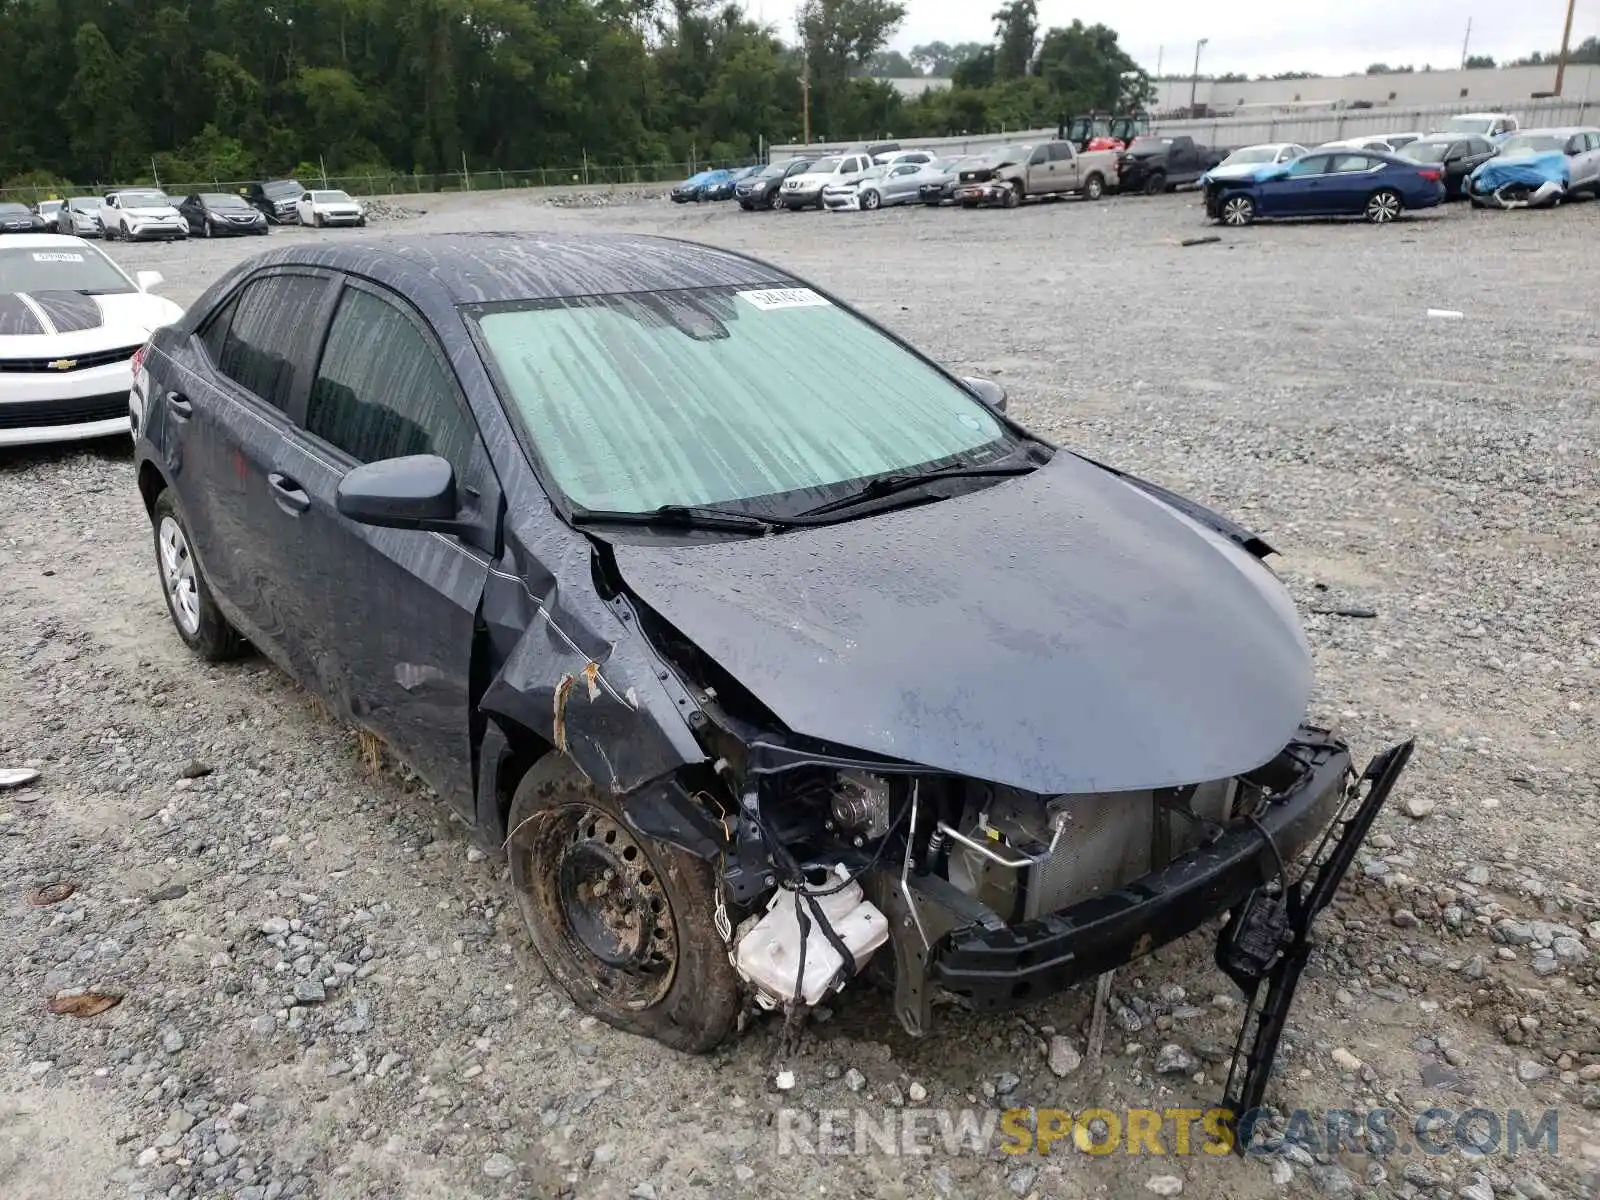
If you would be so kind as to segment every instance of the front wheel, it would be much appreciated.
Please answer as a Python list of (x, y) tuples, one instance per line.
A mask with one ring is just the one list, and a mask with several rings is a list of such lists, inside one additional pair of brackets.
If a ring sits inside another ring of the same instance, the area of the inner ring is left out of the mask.
[(1399, 216), (1404, 206), (1398, 194), (1386, 188), (1375, 193), (1370, 197), (1365, 210), (1365, 219), (1372, 224), (1382, 224), (1391, 222)]
[(246, 643), (221, 613), (197, 564), (184, 517), (170, 488), (158, 496), (152, 514), (158, 569), (169, 613), (180, 638), (205, 661), (218, 662), (238, 657), (246, 648)]
[(1241, 227), (1251, 224), (1255, 218), (1255, 206), (1251, 197), (1239, 195), (1226, 198), (1221, 207), (1221, 222), (1227, 226)]
[(860, 204), (863, 209), (870, 211), (877, 210), (881, 204), (880, 194), (875, 189), (867, 189), (860, 195)]
[(1021, 204), (1022, 196), (1020, 185), (1014, 185), (1006, 191), (1003, 202), (1003, 206), (1008, 209), (1015, 209)]
[(740, 987), (714, 920), (715, 873), (710, 865), (678, 847), (632, 833), (615, 798), (587, 780), (568, 757), (554, 751), (534, 765), (518, 784), (511, 808), (507, 844), (513, 884), (528, 933), (545, 966), (578, 1008), (617, 1028), (694, 1054), (710, 1051), (734, 1030), (741, 1005)]
[(784, 206), (781, 194), (776, 189), (769, 194), (767, 200), (767, 204), (770, 209), (776, 210)]
[(1149, 176), (1145, 185), (1145, 194), (1152, 196), (1162, 194), (1166, 191), (1166, 176), (1158, 171)]
[(313, 217), (313, 223), (315, 228), (322, 228), (325, 224), (325, 220), (322, 214), (316, 212)]

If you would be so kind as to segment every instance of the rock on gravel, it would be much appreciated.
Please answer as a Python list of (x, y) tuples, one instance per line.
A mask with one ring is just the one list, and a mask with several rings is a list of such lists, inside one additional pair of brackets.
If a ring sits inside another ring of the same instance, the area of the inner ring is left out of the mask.
[(1146, 1190), (1158, 1196), (1168, 1197), (1181, 1195), (1184, 1190), (1184, 1182), (1181, 1177), (1174, 1175), (1156, 1175), (1147, 1179), (1144, 1186)]
[(1082, 1064), (1082, 1057), (1070, 1038), (1060, 1035), (1053, 1035), (1050, 1040), (1047, 1055), (1047, 1064), (1052, 1074), (1063, 1078), (1076, 1072)]

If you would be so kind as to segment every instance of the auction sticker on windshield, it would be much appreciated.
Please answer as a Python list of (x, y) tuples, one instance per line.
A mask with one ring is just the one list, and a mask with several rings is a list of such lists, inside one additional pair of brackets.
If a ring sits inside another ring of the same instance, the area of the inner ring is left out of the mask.
[(65, 251), (32, 252), (32, 259), (36, 262), (68, 262), (81, 263), (85, 261), (84, 256), (80, 253)]
[(744, 291), (735, 294), (760, 310), (770, 310), (807, 307), (831, 307), (830, 301), (808, 288), (788, 288)]

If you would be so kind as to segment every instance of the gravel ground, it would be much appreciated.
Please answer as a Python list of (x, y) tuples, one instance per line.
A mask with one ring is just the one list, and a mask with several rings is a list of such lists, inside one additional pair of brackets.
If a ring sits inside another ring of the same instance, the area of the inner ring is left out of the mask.
[[(1017, 1106), (1204, 1108), (1220, 1094), (1219, 1051), (1235, 1034), (1239, 1008), (1199, 938), (1117, 974), (1107, 1059), (1079, 1065), (1092, 997), (1077, 992), (1000, 1020), (945, 1013), (922, 1042), (902, 1035), (883, 996), (853, 988), (787, 1059), (769, 1023), (711, 1057), (692, 1060), (579, 1018), (530, 953), (505, 873), (404, 769), (366, 762), (353, 735), (262, 661), (211, 669), (190, 658), (168, 625), (124, 445), (11, 452), (0, 461), (0, 765), (37, 765), (40, 781), (0, 796), (0, 1188), (8, 1200), (122, 1196), (506, 1197), (965, 1196), (1333, 1195), (1482, 1200), (1595, 1195), (1600, 1164), (1600, 774), (1594, 750), (1600, 653), (1600, 467), (1596, 412), (1599, 202), (1543, 213), (1437, 213), (1384, 228), (1318, 223), (1222, 232), (1220, 244), (1178, 245), (1204, 229), (1194, 196), (1043, 205), (1014, 212), (891, 211), (873, 215), (743, 214), (729, 205), (607, 204), (503, 195), (410, 198), (405, 231), (489, 227), (655, 230), (754, 251), (812, 278), (952, 364), (1005, 382), (1017, 414), (1040, 431), (1215, 505), (1266, 534), (1306, 619), (1320, 674), (1313, 716), (1341, 728), (1363, 755), (1410, 734), (1420, 747), (1341, 904), (1324, 918), (1325, 945), (1294, 1014), (1273, 1095), (1291, 1108), (1558, 1110), (1558, 1150), (1520, 1156), (1306, 1154), (1269, 1163), (1210, 1157), (954, 1154), (780, 1155), (780, 1109), (889, 1111)], [(127, 268), (158, 268), (181, 303), (262, 242), (113, 247)], [(85, 1019), (46, 1013), (46, 999), (73, 988), (122, 993), (121, 1006)], [(55, 882), (74, 886), (68, 899), (34, 908), (29, 895)], [(279, 229), (273, 241), (356, 235)]]

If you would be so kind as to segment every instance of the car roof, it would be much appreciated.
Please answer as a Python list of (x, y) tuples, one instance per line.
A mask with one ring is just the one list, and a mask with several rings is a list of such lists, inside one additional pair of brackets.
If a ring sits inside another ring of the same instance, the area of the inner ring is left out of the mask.
[(456, 304), (572, 298), (596, 295), (725, 286), (793, 285), (795, 280), (780, 269), (731, 251), (676, 239), (636, 234), (508, 233), (487, 232), (389, 236), (381, 240), (298, 245), (265, 253), (253, 262), (260, 267), (293, 263), (324, 266), (365, 276), (407, 295), (430, 284), (442, 288)]
[(1455, 114), (1446, 118), (1447, 120), (1456, 119), (1466, 119), (1485, 120), (1506, 118), (1512, 115), (1505, 112), (1496, 112), (1485, 111)]
[(80, 238), (68, 235), (41, 233), (7, 235), (0, 243), (0, 247), (9, 248), (63, 248), (84, 246), (85, 242)]
[(1516, 136), (1538, 135), (1542, 136), (1569, 137), (1575, 134), (1582, 133), (1600, 132), (1594, 126), (1571, 126), (1567, 127), (1541, 127), (1521, 128), (1517, 131)]

